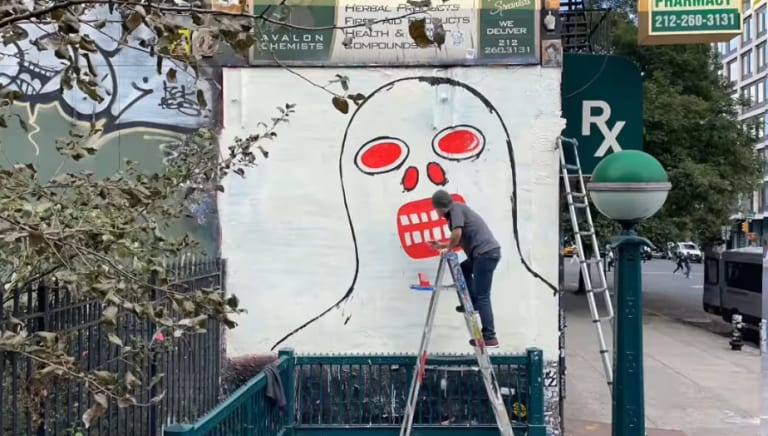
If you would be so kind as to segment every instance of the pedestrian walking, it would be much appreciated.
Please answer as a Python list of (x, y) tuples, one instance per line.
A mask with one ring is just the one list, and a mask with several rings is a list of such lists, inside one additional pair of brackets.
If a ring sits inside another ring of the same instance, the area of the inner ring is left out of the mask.
[(678, 270), (683, 271), (684, 269), (683, 256), (680, 252), (676, 252), (678, 253), (675, 253), (676, 263), (676, 267), (672, 274), (675, 274)]

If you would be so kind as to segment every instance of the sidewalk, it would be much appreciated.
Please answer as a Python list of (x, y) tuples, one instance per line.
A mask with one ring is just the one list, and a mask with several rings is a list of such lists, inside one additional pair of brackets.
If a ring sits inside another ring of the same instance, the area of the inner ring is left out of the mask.
[[(746, 344), (740, 352), (730, 350), (728, 339), (698, 328), (678, 323), (646, 312), (644, 334), (645, 358), (646, 422), (649, 436), (754, 436), (758, 434), (761, 384), (759, 349)], [(585, 297), (570, 294), (566, 295), (566, 367), (565, 436), (597, 436), (610, 435), (611, 401), (599, 356), (596, 333), (589, 316)], [(612, 350), (612, 339), (610, 332), (606, 332), (606, 340)]]

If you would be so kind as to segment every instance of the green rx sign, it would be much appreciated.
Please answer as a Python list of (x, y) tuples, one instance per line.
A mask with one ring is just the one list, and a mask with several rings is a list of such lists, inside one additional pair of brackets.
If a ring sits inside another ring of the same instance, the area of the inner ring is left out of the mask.
[[(562, 110), (567, 124), (562, 136), (577, 140), (579, 144), (579, 157), (584, 175), (589, 175), (600, 160), (610, 153), (626, 149), (642, 150), (643, 132), (642, 80), (639, 69), (629, 60), (623, 57), (610, 55), (565, 54), (564, 58), (562, 82)], [(572, 158), (565, 155), (572, 163)]]

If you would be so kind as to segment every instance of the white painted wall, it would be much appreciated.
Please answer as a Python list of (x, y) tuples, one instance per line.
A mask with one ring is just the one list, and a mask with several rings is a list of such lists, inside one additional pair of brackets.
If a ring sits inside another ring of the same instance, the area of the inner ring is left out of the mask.
[[(265, 351), (284, 335), (333, 304), (348, 290), (355, 274), (355, 250), (342, 195), (342, 175), (361, 263), (352, 299), (284, 342), (299, 352), (416, 352), (418, 347), (430, 295), (408, 289), (422, 271), (434, 277), (438, 258), (415, 260), (405, 255), (396, 226), (398, 208), (409, 201), (427, 198), (437, 189), (424, 174), (427, 162), (441, 163), (449, 181), (445, 189), (459, 194), (486, 219), (502, 246), (503, 256), (495, 274), (492, 294), (501, 353), (521, 352), (529, 346), (544, 348), (546, 360), (557, 358), (557, 300), (551, 291), (524, 269), (514, 245), (511, 208), (512, 174), (504, 131), (498, 117), (476, 97), (462, 87), (443, 85), (436, 87), (414, 79), (401, 81), (375, 94), (356, 114), (345, 139), (345, 131), (356, 106), (345, 116), (331, 107), (331, 95), (282, 69), (225, 69), (223, 151), (235, 138), (258, 131), (257, 123), (273, 117), (279, 104), (297, 103), (296, 112), (289, 124), (280, 126), (268, 158), (244, 178), (229, 177), (219, 203), (223, 256), (228, 259), (228, 290), (237, 294), (250, 313), (237, 319), (241, 325), (227, 336), (230, 354)], [(560, 70), (536, 67), (494, 68), (475, 67), (446, 70), (418, 69), (300, 69), (301, 74), (322, 85), (339, 73), (351, 79), (351, 91), (368, 95), (390, 81), (421, 76), (450, 77), (474, 87), (494, 105), (507, 127), (516, 158), (520, 240), (525, 260), (551, 283), (557, 284), (558, 164), (554, 141), (565, 124), (560, 117)], [(374, 176), (363, 174), (354, 166), (355, 154), (371, 137), (394, 136), (408, 144), (409, 155), (400, 169)], [(461, 124), (471, 124), (485, 135), (485, 148), (477, 158), (455, 163), (441, 158), (432, 151), (432, 138), (441, 128)], [(453, 310), (458, 301), (452, 293), (445, 292), (433, 331), (431, 351), (471, 353), (462, 317)], [(400, 184), (404, 169), (414, 164), (421, 174), (416, 189), (406, 194)]]

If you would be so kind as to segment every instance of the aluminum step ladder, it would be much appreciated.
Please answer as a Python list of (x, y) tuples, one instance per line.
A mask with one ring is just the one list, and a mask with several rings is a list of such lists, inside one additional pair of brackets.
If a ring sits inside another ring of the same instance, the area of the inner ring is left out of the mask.
[[(573, 139), (558, 137), (558, 145), (563, 183), (576, 245), (580, 269), (585, 285), (587, 299), (592, 321), (595, 325), (598, 341), (600, 357), (602, 362), (608, 387), (611, 394), (613, 381), (612, 354), (607, 346), (604, 333), (606, 326), (609, 331), (613, 331), (614, 312), (612, 298), (610, 293), (597, 239), (591, 214), (586, 186), (581, 168), (578, 150), (578, 142)], [(593, 287), (589, 265), (595, 265), (598, 271), (599, 283)], [(601, 314), (596, 301), (596, 295), (602, 295), (606, 314)], [(587, 259), (583, 237), (587, 237), (587, 241), (591, 246), (592, 257)], [(576, 172), (578, 182), (572, 191), (569, 171)], [(570, 165), (566, 159), (566, 146), (572, 150), (574, 163)], [(580, 211), (586, 222), (586, 229), (582, 230), (579, 225)]]
[[(478, 364), (499, 429), (502, 436), (513, 436), (513, 429), (501, 393), (481, 331), (478, 314), (474, 311), (464, 277), (456, 253), (450, 252), (441, 255), (435, 280), (433, 287), (423, 274), (419, 274), (419, 285), (410, 286), (413, 290), (432, 291), (427, 317), (415, 366), (401, 429), (400, 436), (410, 436), (413, 426), (413, 420), (426, 365), (428, 353), (427, 351), (438, 304), (439, 295), (443, 289), (455, 289), (464, 310), (464, 316), (469, 334), (474, 340), (474, 348)], [(446, 267), (450, 272), (454, 285), (442, 285)]]

